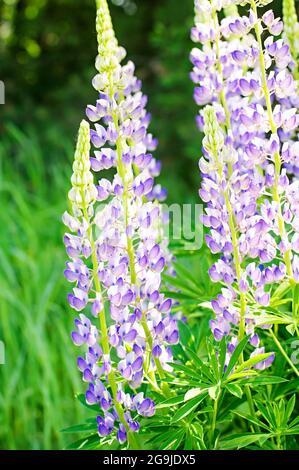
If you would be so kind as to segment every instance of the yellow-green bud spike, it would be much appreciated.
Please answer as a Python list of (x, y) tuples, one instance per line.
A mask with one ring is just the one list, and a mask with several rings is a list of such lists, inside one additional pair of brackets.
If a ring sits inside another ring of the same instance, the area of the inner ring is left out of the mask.
[(73, 167), (73, 174), (71, 180), (72, 184), (72, 188), (69, 193), (69, 198), (72, 204), (74, 210), (87, 210), (93, 203), (95, 201), (97, 192), (93, 180), (93, 176), (90, 170), (90, 127), (87, 121), (83, 120), (80, 125)]
[(120, 63), (126, 54), (125, 50), (119, 46), (114, 31), (107, 0), (97, 0), (97, 11), (96, 26), (98, 46), (98, 55), (96, 61), (96, 68), (99, 73), (95, 78), (93, 84), (98, 91), (107, 92), (113, 83), (119, 81), (120, 67)]
[(212, 106), (207, 106), (204, 110), (204, 132), (205, 136), (203, 140), (203, 145), (207, 152), (211, 153), (214, 157), (218, 158), (219, 152), (223, 147), (224, 143), (224, 137), (223, 132), (219, 124), (214, 107)]

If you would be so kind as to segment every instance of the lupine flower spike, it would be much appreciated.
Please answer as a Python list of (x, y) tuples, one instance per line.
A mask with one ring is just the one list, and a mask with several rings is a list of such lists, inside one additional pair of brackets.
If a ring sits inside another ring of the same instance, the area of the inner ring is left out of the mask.
[[(161, 207), (159, 202), (165, 198), (165, 191), (154, 183), (154, 178), (159, 175), (160, 165), (150, 153), (157, 147), (157, 140), (147, 131), (151, 119), (145, 108), (147, 99), (141, 92), (141, 83), (134, 75), (134, 66), (132, 62), (120, 65), (126, 51), (117, 44), (106, 0), (98, 0), (97, 25), (99, 52), (96, 62), (98, 73), (92, 82), (99, 95), (95, 106), (89, 104), (86, 113), (92, 127), (84, 120), (81, 125), (75, 157), (72, 187), (69, 196), (72, 207), (72, 214), (64, 214), (64, 221), (73, 234), (65, 234), (65, 245), (70, 258), (65, 273), (68, 280), (76, 284), (68, 299), (71, 307), (80, 313), (75, 322), (76, 329), (71, 335), (76, 346), (86, 345), (86, 354), (78, 359), (78, 366), (88, 387), (86, 394), (87, 404), (99, 404), (98, 431), (100, 436), (104, 437), (116, 432), (119, 443), (123, 444), (128, 440), (131, 447), (139, 447), (135, 437), (140, 427), (138, 416), (149, 417), (155, 413), (155, 404), (151, 398), (144, 396), (144, 391), (151, 388), (160, 393), (159, 380), (163, 381), (172, 361), (171, 346), (178, 342), (178, 328), (175, 320), (171, 315), (172, 301), (160, 293), (161, 275), (170, 258), (161, 230)], [(107, 169), (113, 175), (112, 179), (101, 178), (98, 182), (94, 179), (91, 170), (97, 173)], [(137, 391), (143, 383), (148, 385), (141, 391)], [(90, 143), (93, 148), (90, 155)]]
[[(199, 162), (203, 179), (200, 194), (202, 199), (207, 205), (204, 223), (211, 230), (207, 237), (207, 243), (212, 253), (220, 253), (220, 258), (210, 269), (211, 280), (224, 284), (222, 292), (211, 304), (216, 318), (210, 322), (216, 341), (227, 335), (230, 339), (229, 350), (233, 351), (237, 343), (245, 334), (249, 335), (251, 344), (255, 349), (251, 355), (263, 353), (258, 328), (272, 328), (262, 320), (275, 297), (280, 283), (293, 288), (299, 280), (298, 271), (298, 219), (297, 202), (298, 181), (292, 177), (298, 174), (298, 144), (295, 139), (299, 120), (297, 112), (298, 102), (296, 81), (293, 76), (294, 64), (289, 44), (291, 40), (283, 35), (283, 22), (270, 10), (258, 19), (256, 1), (221, 1), (195, 0), (196, 24), (192, 31), (192, 40), (201, 44), (200, 48), (194, 48), (190, 58), (194, 66), (191, 77), (196, 86), (194, 96), (196, 102), (201, 108), (197, 120), (198, 127), (205, 132), (204, 149), (205, 157)], [(274, 359), (274, 354), (255, 366), (259, 368), (268, 367)], [(239, 16), (238, 4), (249, 5), (248, 15)], [(220, 14), (224, 7), (226, 13), (220, 22)]]

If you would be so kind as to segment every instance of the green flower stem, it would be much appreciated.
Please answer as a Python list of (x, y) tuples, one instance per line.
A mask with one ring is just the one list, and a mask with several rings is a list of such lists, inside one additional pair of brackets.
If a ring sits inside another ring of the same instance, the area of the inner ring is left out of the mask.
[[(259, 46), (259, 58), (262, 82), (262, 88), (264, 93), (266, 104), (270, 128), (273, 135), (277, 135), (278, 129), (274, 121), (273, 113), (270, 94), (267, 83), (267, 78), (264, 54), (262, 40), (262, 29), (259, 19), (255, 25), (256, 38)], [(275, 152), (274, 156), (275, 174), (275, 179), (273, 189), (273, 200), (277, 203), (278, 209), (278, 223), (280, 236), (282, 240), (287, 240), (287, 233), (282, 213), (282, 203), (279, 191), (279, 180), (282, 166), (280, 154), (279, 152)], [(289, 248), (284, 254), (284, 260), (291, 285), (295, 283), (294, 279), (291, 260), (291, 249)], [(257, 17), (257, 8), (255, 0), (251, 0), (251, 8)]]
[(288, 363), (291, 367), (295, 374), (299, 377), (299, 372), (298, 370), (291, 360), (286, 352), (278, 339), (272, 330), (271, 328), (270, 333), (270, 334), (279, 350)]
[(214, 401), (213, 411), (212, 416), (212, 420), (210, 432), (210, 442), (211, 448), (214, 448), (214, 440), (216, 427), (217, 421), (218, 408), (221, 395), (221, 391), (218, 396)]

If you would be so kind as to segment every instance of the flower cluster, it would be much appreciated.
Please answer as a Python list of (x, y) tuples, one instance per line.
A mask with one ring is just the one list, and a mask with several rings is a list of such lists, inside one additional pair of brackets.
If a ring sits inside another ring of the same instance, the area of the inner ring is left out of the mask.
[[(265, 328), (270, 326), (259, 321), (259, 316), (271, 303), (272, 296), (278, 284), (284, 282), (291, 285), (298, 281), (298, 219), (296, 211), (296, 190), (299, 184), (292, 176), (298, 167), (298, 145), (296, 138), (299, 123), (297, 85), (292, 73), (294, 64), (287, 37), (283, 36), (283, 23), (270, 9), (259, 19), (257, 13), (257, 4), (254, 0), (242, 3), (250, 4), (249, 13), (244, 16), (239, 15), (237, 6), (226, 11), (227, 15), (219, 22), (219, 13), (223, 7), (234, 5), (238, 2), (219, 2), (211, 0), (195, 1), (196, 25), (192, 30), (192, 39), (202, 45), (192, 50), (191, 59), (194, 67), (190, 77), (196, 85), (194, 96), (196, 103), (203, 108), (197, 118), (198, 127), (205, 132), (204, 147), (204, 157), (200, 162), (202, 181), (200, 196), (207, 205), (204, 223), (210, 229), (206, 239), (211, 252), (220, 254), (220, 258), (210, 269), (211, 280), (224, 284), (222, 292), (211, 304), (217, 318), (211, 322), (212, 330), (217, 341), (226, 335), (230, 336), (232, 348), (245, 334), (249, 334), (253, 347), (259, 347), (260, 340), (256, 330), (257, 324)], [(273, 355), (266, 364), (256, 366), (266, 367), (273, 361)]]
[[(150, 153), (156, 148), (157, 141), (148, 131), (150, 116), (145, 109), (147, 98), (141, 93), (141, 82), (134, 76), (134, 63), (120, 64), (126, 52), (119, 46), (115, 37), (106, 0), (98, 0), (97, 25), (99, 52), (96, 62), (98, 73), (92, 82), (99, 95), (95, 106), (89, 104), (86, 113), (92, 127), (85, 121), (81, 124), (72, 180), (73, 187), (69, 195), (72, 206), (72, 215), (66, 213), (63, 220), (73, 234), (65, 234), (65, 245), (70, 258), (65, 273), (68, 280), (75, 283), (75, 287), (69, 297), (70, 306), (81, 313), (75, 323), (76, 329), (72, 334), (73, 342), (79, 346), (85, 344), (87, 348), (85, 356), (78, 359), (78, 366), (88, 387), (86, 394), (86, 403), (99, 405), (102, 412), (98, 419), (98, 431), (101, 436), (107, 436), (117, 429), (117, 436), (120, 443), (134, 438), (133, 434), (139, 430), (138, 415), (148, 417), (154, 414), (155, 406), (152, 400), (134, 391), (145, 382), (158, 391), (157, 375), (162, 380), (171, 368), (167, 363), (172, 362), (171, 346), (178, 343), (178, 330), (176, 321), (171, 315), (172, 301), (161, 294), (161, 274), (170, 261), (167, 245), (162, 236), (161, 209), (159, 202), (165, 198), (165, 191), (154, 183), (155, 177), (159, 175), (160, 165)], [(102, 178), (95, 184), (91, 170), (98, 172), (109, 169), (110, 178)], [(90, 141), (94, 151), (90, 157)]]

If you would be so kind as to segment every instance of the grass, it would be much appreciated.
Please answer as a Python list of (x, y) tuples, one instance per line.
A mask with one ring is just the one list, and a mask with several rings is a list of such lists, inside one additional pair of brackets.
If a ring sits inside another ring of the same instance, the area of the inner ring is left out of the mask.
[(85, 411), (73, 397), (76, 392), (83, 390), (75, 362), (76, 353), (69, 336), (72, 326), (74, 315), (67, 307), (65, 299), (67, 287), (62, 274), (65, 260), (64, 248), (61, 241), (63, 230), (60, 218), (65, 208), (73, 148), (72, 144), (63, 144), (54, 157), (50, 150), (41, 146), (33, 133), (28, 135), (9, 125), (4, 141), (0, 143), (0, 198), (1, 202), (0, 221), (0, 339), (5, 343), (6, 363), (0, 366), (0, 449), (48, 449), (65, 447), (66, 441), (60, 430), (81, 420)]
[[(62, 241), (63, 231), (61, 216), (66, 208), (75, 143), (65, 137), (58, 126), (44, 130), (40, 135), (36, 129), (21, 130), (13, 125), (7, 125), (0, 143), (0, 340), (5, 343), (6, 363), (0, 367), (0, 449), (52, 449), (63, 448), (79, 436), (60, 433), (61, 429), (74, 425), (86, 418), (86, 409), (73, 397), (77, 392), (82, 393), (85, 389), (76, 366), (77, 349), (73, 346), (70, 337), (75, 315), (67, 306), (66, 297), (68, 287), (63, 275), (66, 256)], [(169, 202), (184, 201), (189, 197), (194, 198), (189, 187), (189, 193), (177, 173), (177, 167), (173, 165), (164, 171), (161, 183), (169, 188)]]

